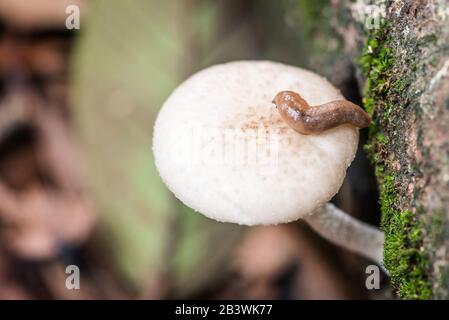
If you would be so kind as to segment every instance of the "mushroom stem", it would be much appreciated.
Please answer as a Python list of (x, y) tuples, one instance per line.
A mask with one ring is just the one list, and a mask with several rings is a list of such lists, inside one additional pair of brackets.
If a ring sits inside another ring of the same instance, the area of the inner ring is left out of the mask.
[(377, 228), (358, 220), (341, 210), (331, 203), (328, 203), (317, 210), (312, 214), (304, 218), (314, 230), (322, 236), (332, 242), (343, 247), (359, 254), (377, 263), (378, 265), (383, 266), (383, 253), (384, 233)]

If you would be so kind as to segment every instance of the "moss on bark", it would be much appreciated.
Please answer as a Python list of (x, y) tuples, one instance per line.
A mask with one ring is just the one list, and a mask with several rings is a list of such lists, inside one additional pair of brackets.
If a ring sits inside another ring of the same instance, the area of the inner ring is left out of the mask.
[[(339, 74), (340, 78), (349, 76), (355, 69), (366, 110), (372, 115), (373, 122), (369, 129), (369, 140), (365, 148), (374, 165), (380, 194), (379, 202), (382, 214), (381, 225), (386, 234), (385, 251), (385, 265), (391, 275), (391, 281), (399, 298), (410, 299), (449, 298), (449, 144), (447, 140), (449, 117), (449, 31), (447, 25), (449, 15), (446, 2), (435, 0), (414, 1), (364, 0), (335, 0), (324, 4), (325, 24), (338, 31), (338, 36), (331, 32), (327, 36), (329, 41), (339, 39), (341, 51), (323, 52), (312, 38), (310, 48), (313, 52), (311, 61), (334, 61), (344, 67), (339, 69), (325, 64), (310, 63), (311, 67), (325, 76)], [(374, 5), (383, 14), (378, 25), (367, 23)], [(331, 76), (330, 80), (338, 86), (340, 81)], [(327, 30), (322, 25), (317, 30)]]
[[(391, 274), (391, 281), (399, 297), (409, 299), (447, 298), (447, 238), (441, 225), (447, 224), (447, 184), (441, 183), (441, 177), (431, 176), (440, 171), (447, 161), (447, 146), (439, 142), (440, 137), (434, 135), (434, 130), (439, 131), (438, 127), (428, 126), (436, 117), (429, 117), (429, 108), (435, 108), (430, 112), (447, 118), (447, 111), (442, 104), (435, 103), (442, 93), (435, 92), (432, 84), (447, 53), (447, 47), (440, 43), (436, 33), (439, 29), (439, 21), (433, 16), (428, 3), (413, 2), (398, 4), (389, 3), (385, 24), (375, 30), (363, 33), (366, 40), (359, 59), (359, 66), (362, 72), (364, 81), (363, 98), (365, 107), (374, 119), (370, 129), (370, 138), (366, 148), (375, 166), (380, 192), (380, 203), (382, 214), (382, 227), (385, 232), (384, 264)], [(439, 257), (434, 252), (441, 252)]]
[(430, 285), (428, 284), (427, 273), (429, 266), (429, 258), (425, 251), (421, 249), (424, 241), (422, 235), (423, 224), (412, 212), (407, 204), (401, 204), (401, 196), (397, 190), (401, 183), (401, 173), (397, 171), (396, 158), (386, 157), (391, 151), (404, 149), (403, 141), (392, 138), (391, 126), (396, 126), (400, 120), (396, 115), (405, 113), (401, 109), (409, 106), (396, 102), (405, 100), (407, 95), (406, 90), (411, 80), (411, 76), (395, 77), (395, 64), (401, 61), (394, 54), (395, 50), (392, 46), (392, 40), (388, 26), (384, 25), (369, 34), (359, 60), (359, 65), (365, 78), (365, 83), (363, 91), (363, 100), (365, 109), (374, 118), (369, 130), (369, 142), (365, 147), (376, 169), (376, 176), (379, 182), (380, 204), (382, 215), (381, 226), (385, 233), (384, 262), (385, 266), (390, 272), (391, 282), (396, 289), (399, 296), (403, 298), (424, 299), (430, 298), (432, 294)]

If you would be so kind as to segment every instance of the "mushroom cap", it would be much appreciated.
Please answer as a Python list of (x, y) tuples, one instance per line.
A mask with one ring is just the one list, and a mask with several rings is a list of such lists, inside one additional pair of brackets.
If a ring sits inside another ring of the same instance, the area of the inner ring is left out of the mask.
[(312, 72), (292, 66), (266, 61), (238, 61), (213, 66), (196, 73), (179, 86), (165, 102), (156, 119), (153, 137), (153, 150), (157, 169), (162, 179), (175, 196), (188, 206), (212, 219), (247, 225), (284, 223), (292, 221), (311, 213), (332, 198), (340, 188), (348, 168), (355, 155), (358, 142), (358, 129), (349, 125), (343, 125), (316, 135), (300, 135), (284, 123), (271, 100), (279, 91), (288, 90), (299, 92), (310, 105), (317, 105), (344, 98), (339, 91), (324, 78)]

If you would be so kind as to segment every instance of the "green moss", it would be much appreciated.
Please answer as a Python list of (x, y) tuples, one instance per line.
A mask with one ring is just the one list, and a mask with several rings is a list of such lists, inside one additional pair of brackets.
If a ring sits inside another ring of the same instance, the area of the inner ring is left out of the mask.
[(379, 29), (373, 32), (372, 36), (368, 38), (363, 50), (362, 54), (359, 59), (359, 65), (366, 78), (366, 80), (363, 92), (363, 100), (365, 108), (370, 115), (373, 115), (376, 104), (374, 99), (379, 95), (385, 94), (390, 86), (389, 79), (389, 72), (393, 62), (390, 48), (384, 44), (386, 41), (385, 36)]
[(390, 273), (392, 285), (396, 288), (399, 296), (405, 299), (428, 299), (432, 297), (432, 292), (427, 280), (427, 270), (429, 267), (429, 261), (422, 249), (422, 224), (414, 219), (414, 216), (410, 210), (401, 211), (399, 212), (394, 209), (395, 197), (391, 191), (384, 191), (391, 188), (387, 186), (392, 182), (386, 182), (385, 188), (382, 192), (381, 199), (383, 213), (382, 226), (385, 232), (384, 264)]
[[(382, 215), (381, 226), (385, 233), (384, 260), (384, 265), (390, 273), (392, 286), (396, 289), (398, 296), (404, 299), (430, 299), (432, 292), (426, 278), (426, 271), (429, 266), (429, 261), (426, 255), (422, 250), (423, 240), (422, 234), (423, 226), (421, 222), (415, 220), (414, 216), (410, 210), (398, 210), (397, 205), (398, 200), (396, 192), (397, 188), (396, 183), (396, 176), (383, 164), (376, 157), (372, 158), (377, 162), (376, 173), (379, 183), (380, 199), (380, 203)], [(378, 133), (375, 138), (378, 144), (387, 144), (388, 140), (382, 133)]]
[[(399, 297), (406, 299), (428, 299), (433, 295), (427, 280), (427, 271), (429, 267), (429, 260), (423, 249), (423, 222), (417, 220), (416, 215), (399, 203), (397, 191), (401, 182), (395, 170), (396, 166), (394, 161), (387, 156), (393, 142), (396, 151), (401, 149), (400, 140), (396, 139), (392, 141), (384, 130), (392, 124), (391, 118), (402, 114), (397, 109), (403, 107), (396, 102), (406, 95), (410, 82), (400, 78), (396, 78), (394, 49), (387, 28), (384, 26), (379, 29), (372, 31), (368, 36), (359, 60), (359, 66), (362, 71), (366, 81), (363, 91), (363, 100), (365, 109), (374, 118), (369, 130), (369, 141), (365, 148), (375, 167), (379, 185), (380, 199), (380, 204), (382, 215), (381, 226), (385, 233), (384, 260), (385, 267), (390, 271), (391, 282)], [(411, 66), (417, 66), (412, 62)]]
[(431, 288), (428, 284), (427, 279), (426, 272), (429, 267), (429, 261), (426, 255), (422, 249), (423, 242), (423, 238), (422, 234), (423, 226), (421, 222), (416, 220), (415, 217), (410, 210), (399, 211), (396, 207), (397, 203), (397, 199), (395, 181), (396, 179), (394, 174), (386, 174), (384, 166), (378, 166), (376, 172), (377, 176), (380, 181), (380, 202), (382, 214), (381, 226), (385, 233), (384, 260), (384, 265), (390, 273), (391, 281), (392, 285), (396, 288), (398, 296), (404, 299), (429, 299), (432, 294)]

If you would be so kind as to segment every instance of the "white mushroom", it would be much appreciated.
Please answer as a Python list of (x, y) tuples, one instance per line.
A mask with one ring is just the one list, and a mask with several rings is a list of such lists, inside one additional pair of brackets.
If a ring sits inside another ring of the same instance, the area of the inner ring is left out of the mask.
[(325, 238), (374, 260), (380, 264), (382, 259), (383, 233), (377, 229), (356, 220), (327, 202), (337, 193), (356, 152), (358, 141), (358, 129), (348, 123), (318, 134), (304, 135), (295, 131), (285, 123), (271, 101), (279, 91), (289, 90), (297, 92), (311, 105), (319, 105), (344, 98), (339, 91), (321, 76), (299, 68), (266, 61), (241, 61), (217, 65), (198, 72), (183, 83), (172, 93), (160, 111), (154, 127), (153, 150), (157, 168), (162, 179), (175, 196), (188, 206), (213, 219), (247, 225), (275, 224), (304, 219)]

